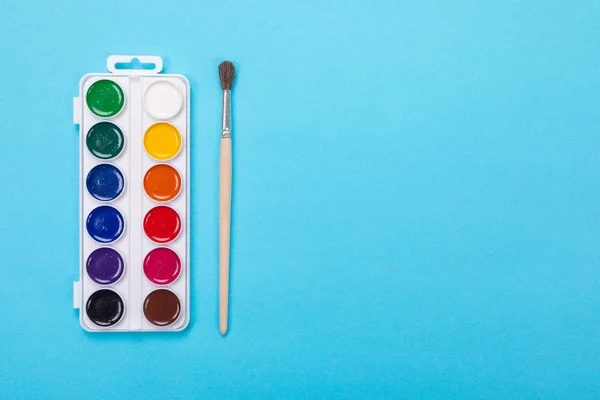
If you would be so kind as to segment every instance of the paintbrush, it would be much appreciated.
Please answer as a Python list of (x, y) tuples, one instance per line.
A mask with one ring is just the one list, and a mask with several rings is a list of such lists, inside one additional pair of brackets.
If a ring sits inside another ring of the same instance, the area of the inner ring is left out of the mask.
[(226, 334), (228, 327), (228, 308), (229, 286), (230, 233), (231, 207), (232, 163), (231, 122), (231, 91), (235, 72), (234, 65), (229, 61), (224, 61), (219, 66), (219, 75), (223, 93), (222, 129), (221, 136), (220, 152), (219, 191), (219, 209), (220, 213), (219, 226), (219, 311), (220, 319), (219, 327), (222, 335)]

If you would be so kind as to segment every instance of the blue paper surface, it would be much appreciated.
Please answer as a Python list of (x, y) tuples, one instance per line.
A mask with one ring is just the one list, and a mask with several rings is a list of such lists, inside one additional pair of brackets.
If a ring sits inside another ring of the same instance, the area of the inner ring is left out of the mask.
[[(333, 399), (414, 398), (433, 399), (600, 398), (600, 72), (600, 2), (524, 1), (231, 1), (2, 1), (0, 9), (0, 260), (2, 279), (0, 294), (0, 399)], [(72, 282), (78, 279), (78, 133), (72, 122), (72, 98), (84, 73), (105, 71), (105, 58), (111, 54), (153, 54), (164, 56), (166, 72), (186, 74), (192, 85), (191, 195), (192, 323), (180, 334), (88, 334), (81, 329), (72, 306)], [(234, 61), (238, 72), (233, 92), (234, 179), (230, 333), (222, 339), (217, 323), (218, 167), (221, 97), (217, 66), (224, 58)]]

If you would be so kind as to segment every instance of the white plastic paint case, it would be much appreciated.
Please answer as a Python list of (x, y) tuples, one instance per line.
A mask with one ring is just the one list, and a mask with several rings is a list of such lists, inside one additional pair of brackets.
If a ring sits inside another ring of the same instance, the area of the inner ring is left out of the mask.
[[(187, 78), (178, 74), (160, 74), (162, 67), (162, 58), (155, 56), (110, 56), (107, 61), (108, 73), (88, 73), (80, 80), (78, 97), (74, 98), (74, 123), (79, 125), (80, 141), (80, 247), (79, 264), (80, 280), (74, 283), (74, 307), (80, 309), (80, 324), (85, 330), (93, 332), (154, 331), (180, 331), (188, 326), (190, 313), (190, 284), (189, 239), (190, 218), (189, 207), (190, 183), (189, 166), (190, 144), (190, 87)], [(144, 134), (149, 127), (158, 122), (166, 122), (174, 126), (180, 133), (182, 142), (179, 152), (171, 159), (158, 161), (149, 155), (144, 146)], [(180, 191), (174, 199), (164, 202), (158, 202), (150, 198), (144, 189), (143, 180), (148, 169), (159, 164), (168, 164), (178, 171), (182, 182)], [(99, 201), (90, 194), (86, 185), (86, 177), (92, 168), (103, 163), (112, 164), (122, 172), (125, 182), (122, 193), (112, 201)], [(144, 274), (143, 267), (144, 258), (152, 249), (166, 246), (177, 254), (181, 262), (181, 272), (173, 282), (166, 285), (158, 285), (150, 281)], [(124, 135), (124, 146), (118, 156), (106, 160), (98, 159), (87, 148), (86, 137), (91, 127), (102, 121), (108, 121), (118, 126)], [(102, 205), (112, 206), (121, 213), (125, 222), (124, 231), (117, 240), (109, 243), (99, 243), (91, 237), (86, 227), (86, 221), (91, 211)], [(124, 95), (124, 105), (116, 115), (107, 118), (99, 117), (90, 110), (86, 102), (86, 94), (93, 83), (105, 79), (113, 81), (121, 87)], [(159, 205), (171, 207), (178, 213), (182, 225), (178, 237), (167, 243), (158, 243), (151, 240), (144, 231), (143, 220), (148, 211)], [(125, 265), (123, 274), (116, 282), (106, 285), (97, 283), (88, 276), (86, 264), (91, 252), (102, 247), (110, 247), (120, 253)], [(166, 326), (155, 325), (146, 318), (143, 309), (144, 301), (149, 294), (158, 289), (166, 289), (176, 294), (181, 306), (179, 316), (174, 322)], [(124, 310), (117, 322), (109, 326), (96, 325), (86, 313), (86, 305), (91, 295), (101, 289), (108, 289), (118, 294), (123, 302)], [(181, 94), (180, 110), (169, 119), (158, 119), (172, 115), (176, 106), (174, 97), (145, 102), (145, 93), (149, 86), (158, 82), (176, 87)], [(152, 65), (152, 69), (117, 69), (120, 63), (131, 63), (135, 58), (146, 65)]]

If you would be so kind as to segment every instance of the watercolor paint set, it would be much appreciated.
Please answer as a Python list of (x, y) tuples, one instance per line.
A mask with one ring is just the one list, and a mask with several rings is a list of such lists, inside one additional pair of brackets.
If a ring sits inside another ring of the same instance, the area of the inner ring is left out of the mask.
[[(74, 307), (80, 309), (80, 324), (85, 330), (97, 332), (126, 331), (180, 331), (188, 325), (190, 312), (189, 203), (190, 86), (186, 77), (176, 74), (161, 74), (163, 62), (158, 56), (110, 56), (107, 61), (108, 73), (91, 73), (84, 76), (79, 83), (79, 96), (74, 99), (74, 123), (80, 126), (80, 280), (74, 283)], [(142, 68), (132, 68), (138, 61)]]

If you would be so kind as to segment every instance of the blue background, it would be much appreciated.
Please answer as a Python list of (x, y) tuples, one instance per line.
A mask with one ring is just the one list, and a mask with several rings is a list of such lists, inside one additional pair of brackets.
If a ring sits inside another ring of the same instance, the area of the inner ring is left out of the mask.
[[(2, 0), (0, 12), (0, 132), (1, 138), (0, 261), (2, 273), (0, 339), (0, 399), (74, 398), (166, 399), (253, 398), (425, 398), (600, 398), (600, 112), (600, 1), (559, 1), (266, 1), (36, 1)], [(182, 334), (88, 334), (80, 328), (72, 302), (72, 282), (78, 278), (78, 133), (72, 123), (71, 102), (83, 74), (103, 71), (109, 54), (156, 54), (165, 57), (166, 72), (187, 74), (192, 84), (192, 263), (192, 325)], [(228, 57), (239, 67), (234, 93), (234, 205), (230, 334), (222, 339), (217, 324), (217, 182), (221, 95), (216, 65)]]

